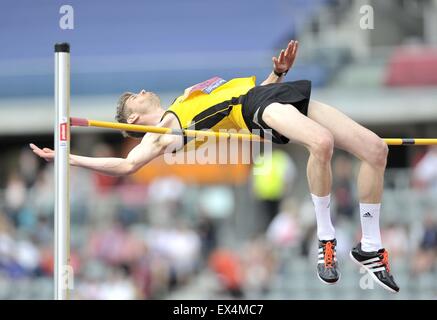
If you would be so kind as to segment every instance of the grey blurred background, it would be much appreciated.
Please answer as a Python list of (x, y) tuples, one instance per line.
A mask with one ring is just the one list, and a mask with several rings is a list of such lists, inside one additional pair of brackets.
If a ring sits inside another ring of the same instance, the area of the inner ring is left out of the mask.
[[(255, 75), (259, 84), (272, 70), (271, 58), (293, 38), (300, 41), (298, 57), (286, 80), (309, 79), (313, 85), (312, 97), (334, 106), (383, 137), (437, 137), (437, 0), (300, 0), (142, 1), (138, 0), (114, 1), (2, 0), (0, 7), (0, 299), (51, 299), (53, 295), (53, 165), (34, 157), (27, 143), (53, 147), (54, 102), (53, 97), (54, 67), (53, 44), (65, 41), (71, 43), (71, 116), (113, 121), (117, 98), (124, 91), (137, 91), (144, 88), (159, 94), (166, 107), (189, 86), (215, 76), (226, 79)], [(214, 299), (218, 298), (281, 299), (435, 299), (437, 295), (437, 150), (424, 147), (391, 147), (381, 217), (383, 243), (390, 253), (393, 272), (401, 288), (400, 294), (392, 295), (369, 283), (347, 257), (348, 251), (361, 236), (355, 182), (357, 162), (347, 154), (336, 152), (333, 161), (334, 185), (332, 193), (335, 201), (332, 214), (337, 230), (339, 264), (343, 277), (336, 287), (326, 287), (316, 278), (316, 253), (315, 216), (306, 183), (306, 151), (300, 146), (288, 145), (274, 150), (277, 172), (266, 177), (253, 175), (251, 166), (219, 169), (194, 167), (170, 171), (157, 164), (135, 176), (119, 179), (104, 177), (82, 169), (71, 168), (71, 262), (75, 272), (73, 299)], [(73, 129), (71, 145), (73, 153), (95, 156), (122, 156), (136, 142), (122, 139), (120, 133), (99, 129)], [(74, 8), (74, 30), (64, 30), (59, 27), (60, 7), (67, 4)], [(373, 30), (359, 27), (370, 6), (373, 10)], [(272, 193), (268, 186), (280, 185), (280, 192)]]

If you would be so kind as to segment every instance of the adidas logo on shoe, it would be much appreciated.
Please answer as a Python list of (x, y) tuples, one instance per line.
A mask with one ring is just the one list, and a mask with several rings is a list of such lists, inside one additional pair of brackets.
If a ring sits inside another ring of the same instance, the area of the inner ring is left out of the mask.
[(363, 213), (363, 217), (365, 217), (369, 218), (374, 217), (368, 212), (367, 211), (364, 215)]

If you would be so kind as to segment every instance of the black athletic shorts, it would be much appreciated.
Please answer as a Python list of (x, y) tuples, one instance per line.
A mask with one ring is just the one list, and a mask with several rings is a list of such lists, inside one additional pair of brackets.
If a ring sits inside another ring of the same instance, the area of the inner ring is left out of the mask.
[(307, 80), (300, 80), (298, 81), (279, 83), (275, 83), (262, 86), (256, 86), (248, 91), (244, 98), (242, 111), (243, 117), (250, 130), (258, 130), (263, 138), (271, 129), (272, 141), (279, 144), (285, 144), (289, 142), (289, 139), (280, 134), (268, 126), (262, 119), (263, 112), (267, 106), (274, 102), (286, 104), (291, 104), (307, 117), (308, 108), (311, 92), (311, 82)]

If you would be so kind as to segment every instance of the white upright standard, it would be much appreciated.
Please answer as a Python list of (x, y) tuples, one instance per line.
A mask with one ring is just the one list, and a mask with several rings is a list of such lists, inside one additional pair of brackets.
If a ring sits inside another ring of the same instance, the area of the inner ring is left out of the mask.
[(55, 149), (55, 203), (54, 226), (55, 233), (54, 244), (54, 298), (57, 300), (65, 300), (69, 299), (69, 292), (72, 288), (72, 283), (73, 275), (70, 265), (70, 214), (69, 165), (70, 141), (70, 48), (68, 43), (59, 43), (55, 45), (55, 122), (54, 133), (55, 139), (54, 143)]

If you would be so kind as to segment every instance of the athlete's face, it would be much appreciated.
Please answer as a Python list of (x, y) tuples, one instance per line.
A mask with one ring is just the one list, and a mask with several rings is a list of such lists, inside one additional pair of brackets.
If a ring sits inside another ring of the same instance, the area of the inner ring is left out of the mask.
[(160, 106), (160, 99), (155, 93), (151, 92), (146, 92), (145, 90), (141, 90), (141, 91), (137, 93), (130, 96), (126, 102), (126, 106), (135, 113), (142, 114), (149, 112), (151, 108), (158, 107)]

